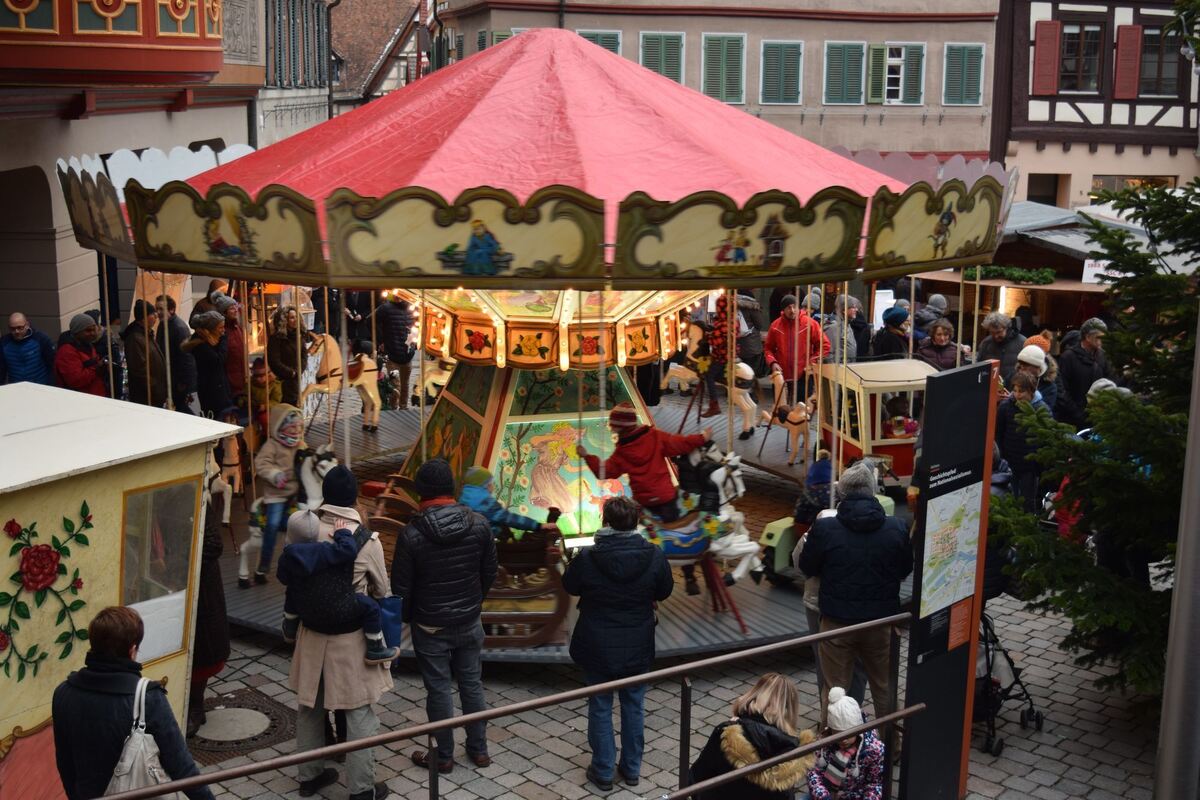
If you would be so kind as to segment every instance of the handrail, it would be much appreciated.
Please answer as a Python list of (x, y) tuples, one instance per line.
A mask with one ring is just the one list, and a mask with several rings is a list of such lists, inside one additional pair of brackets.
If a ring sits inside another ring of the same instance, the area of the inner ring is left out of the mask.
[[(459, 728), (476, 722), (483, 722), (635, 686), (693, 673), (700, 669), (741, 661), (859, 632), (909, 622), (912, 616), (906, 612), (887, 617), (725, 654), (612, 681), (582, 687), (555, 694), (366, 737), (185, 778), (154, 786), (136, 789), (111, 796), (112, 800), (142, 800), (254, 774), (276, 770), (320, 759), (328, 759), (350, 752), (402, 740), (434, 735), (443, 730)], [(431, 757), (431, 776), (435, 776), (436, 759)]]
[(707, 791), (776, 765), (816, 751), (850, 737), (875, 728), (886, 726), (926, 709), (926, 703), (919, 703), (887, 715), (801, 746), (787, 752), (696, 783), (667, 794), (661, 794), (657, 800), (682, 800), (695, 793)]

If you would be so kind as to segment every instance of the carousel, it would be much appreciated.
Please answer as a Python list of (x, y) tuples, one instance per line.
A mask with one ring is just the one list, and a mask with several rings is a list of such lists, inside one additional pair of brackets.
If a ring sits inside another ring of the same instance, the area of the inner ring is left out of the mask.
[[(243, 297), (265, 298), (267, 285), (347, 290), (371, 292), (372, 304), (403, 301), (412, 312), (418, 408), (402, 411), (415, 436), (368, 500), (373, 527), (388, 537), (416, 507), (410, 480), (425, 459), (446, 458), (459, 478), (473, 465), (490, 469), (502, 504), (540, 520), (553, 512), (566, 543), (527, 541), (500, 549), (504, 572), (484, 611), (494, 658), (565, 661), (570, 609), (558, 583), (562, 559), (599, 527), (601, 501), (629, 489), (619, 476), (591, 473), (578, 452), (580, 446), (604, 460), (616, 442), (606, 423), (611, 408), (628, 401), (645, 424), (654, 422), (631, 375), (636, 367), (667, 361), (694, 342), (692, 312), (715, 297), (732, 309), (737, 288), (803, 287), (987, 263), (995, 250), (1012, 187), (986, 171), (914, 182), (891, 177), (697, 93), (563, 30), (532, 30), (321, 125), (184, 181), (116, 186), (101, 172), (63, 161), (59, 174), (79, 242), (137, 265), (152, 281), (179, 274), (221, 278)], [(738, 363), (728, 358), (722, 378), (729, 394), (714, 448), (693, 455), (691, 467), (706, 464), (700, 484), (685, 488), (686, 519), (647, 532), (682, 564), (727, 561), (738, 577), (753, 568), (757, 549), (735, 507), (743, 490), (735, 445)], [(659, 646), (659, 656), (737, 647), (799, 635), (802, 615), (772, 602), (751, 603), (758, 590), (747, 580), (729, 590), (716, 572), (707, 598), (673, 597), (658, 632), (679, 639)], [(363, 355), (327, 336), (297, 343), (320, 353), (305, 395), (357, 387), (362, 397), (362, 420), (331, 417), (321, 433), (340, 441), (344, 462), (376, 428), (390, 373), (373, 346)], [(836, 390), (816, 394), (830, 426), (849, 431), (852, 403), (846, 399), (846, 363), (819, 370)], [(435, 402), (426, 405), (426, 387), (440, 386)]]

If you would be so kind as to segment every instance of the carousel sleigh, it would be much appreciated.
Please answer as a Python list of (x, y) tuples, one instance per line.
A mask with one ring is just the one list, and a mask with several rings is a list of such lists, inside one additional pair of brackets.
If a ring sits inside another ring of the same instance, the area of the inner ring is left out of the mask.
[(569, 609), (569, 598), (563, 587), (560, 572), (562, 557), (558, 546), (560, 534), (533, 531), (525, 533), (520, 540), (511, 539), (497, 541), (498, 572), (496, 580), (483, 603), (481, 618), (485, 632), (485, 647), (534, 647), (546, 644), (564, 644), (566, 640), (565, 620)]

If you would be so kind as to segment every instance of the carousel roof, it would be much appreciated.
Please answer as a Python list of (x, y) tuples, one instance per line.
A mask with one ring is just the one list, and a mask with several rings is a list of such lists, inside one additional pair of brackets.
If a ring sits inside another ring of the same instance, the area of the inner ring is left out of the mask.
[(194, 176), (188, 182), (202, 193), (221, 181), (237, 185), (253, 194), (270, 183), (283, 184), (311, 198), (324, 198), (341, 186), (365, 196), (382, 196), (400, 187), (422, 186), (451, 199), (468, 188), (485, 185), (504, 188), (523, 200), (547, 184), (566, 184), (604, 200), (613, 225), (617, 203), (639, 189), (659, 200), (675, 200), (701, 190), (719, 191), (742, 203), (757, 192), (774, 189), (792, 192), (803, 202), (820, 190), (837, 184), (869, 197), (882, 185), (901, 192), (905, 185), (734, 107), (701, 94), (562, 29), (534, 29), (425, 77), (368, 104), (225, 165)]

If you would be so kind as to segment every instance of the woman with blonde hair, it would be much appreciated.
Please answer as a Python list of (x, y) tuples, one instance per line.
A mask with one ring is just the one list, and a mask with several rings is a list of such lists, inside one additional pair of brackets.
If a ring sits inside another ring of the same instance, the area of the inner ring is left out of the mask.
[[(815, 740), (815, 732), (799, 729), (800, 692), (793, 681), (778, 673), (768, 673), (760, 678), (752, 688), (733, 701), (731, 719), (717, 726), (691, 769), (691, 783), (696, 783), (782, 754)], [(793, 790), (804, 781), (806, 773), (815, 764), (815, 754), (789, 760), (710, 790), (693, 794), (694, 800), (715, 800), (719, 798), (736, 798), (747, 800), (783, 799), (792, 797)]]

